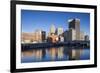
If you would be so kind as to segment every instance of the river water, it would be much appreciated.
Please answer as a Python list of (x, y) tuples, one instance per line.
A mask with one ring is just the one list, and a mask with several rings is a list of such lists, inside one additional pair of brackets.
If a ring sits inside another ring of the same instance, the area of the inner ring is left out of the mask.
[(86, 60), (90, 59), (90, 49), (88, 48), (76, 48), (72, 47), (74, 48), (67, 47), (61, 46), (63, 47), (57, 47), (47, 48), (33, 49), (25, 51), (22, 51), (21, 56), (21, 63), (27, 63), (36, 62), (40, 62), (55, 61), (62, 61), (77, 60)]

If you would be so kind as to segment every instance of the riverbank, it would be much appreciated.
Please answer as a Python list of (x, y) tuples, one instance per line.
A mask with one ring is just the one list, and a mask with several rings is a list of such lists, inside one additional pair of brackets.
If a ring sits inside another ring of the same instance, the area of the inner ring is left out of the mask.
[(63, 46), (68, 47), (81, 48), (90, 48), (90, 43), (88, 42), (61, 42), (55, 43), (51, 43), (45, 42), (47, 43), (22, 43), (21, 45), (22, 51), (27, 50), (33, 49), (46, 48), (56, 47), (60, 47)]

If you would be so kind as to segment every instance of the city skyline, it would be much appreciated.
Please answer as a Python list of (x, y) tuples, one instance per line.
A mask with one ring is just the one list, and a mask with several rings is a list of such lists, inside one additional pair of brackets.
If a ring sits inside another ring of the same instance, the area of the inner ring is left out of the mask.
[(42, 11), (28, 10), (21, 10), (21, 20), (22, 28), (22, 32), (33, 32), (38, 29), (45, 31), (46, 31), (46, 35), (49, 31), (50, 33), (50, 28), (52, 24), (54, 24), (56, 28), (56, 29), (60, 27), (61, 27), (65, 30), (64, 31), (68, 30), (68, 20), (73, 18), (77, 18), (80, 19), (80, 29), (85, 32), (85, 34), (89, 35), (90, 33), (90, 14), (88, 13), (83, 13), (69, 12), (62, 12), (48, 11)]

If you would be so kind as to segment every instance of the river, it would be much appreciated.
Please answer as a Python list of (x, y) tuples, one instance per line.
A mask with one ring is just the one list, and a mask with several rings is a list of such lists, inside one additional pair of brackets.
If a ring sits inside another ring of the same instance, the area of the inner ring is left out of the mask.
[(62, 61), (77, 60), (86, 60), (90, 59), (90, 49), (88, 48), (73, 48), (75, 47), (72, 48), (63, 46), (61, 47), (57, 47), (47, 48), (33, 49), (25, 51), (22, 51), (21, 54), (21, 63), (25, 63), (38, 62), (46, 62), (49, 61), (47, 62), (52, 61)]

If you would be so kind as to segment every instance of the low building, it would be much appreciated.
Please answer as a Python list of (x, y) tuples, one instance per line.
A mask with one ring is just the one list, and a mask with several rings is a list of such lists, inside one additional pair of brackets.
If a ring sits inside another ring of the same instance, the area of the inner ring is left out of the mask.
[(22, 43), (32, 43), (36, 42), (34, 43), (44, 42), (46, 39), (46, 33), (47, 32), (38, 30), (33, 33), (22, 33), (21, 35), (21, 39)]
[(64, 42), (64, 37), (63, 36), (59, 36), (59, 42)]
[(24, 43), (28, 43), (33, 42), (34, 38), (34, 33), (24, 33), (24, 31), (21, 35), (21, 42)]
[(85, 41), (89, 41), (89, 36), (87, 35), (85, 35)]
[(49, 37), (48, 35), (47, 41), (53, 43), (55, 43), (59, 41), (59, 37), (57, 35), (53, 34), (52, 33)]

